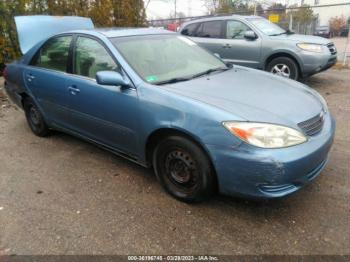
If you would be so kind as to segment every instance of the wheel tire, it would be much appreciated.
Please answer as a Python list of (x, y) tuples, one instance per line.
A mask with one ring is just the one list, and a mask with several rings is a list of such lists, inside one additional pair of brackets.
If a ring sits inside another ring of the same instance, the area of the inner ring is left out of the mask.
[(156, 147), (153, 154), (153, 165), (157, 178), (165, 190), (171, 195), (181, 201), (190, 203), (203, 201), (207, 199), (215, 192), (216, 186), (216, 179), (210, 160), (200, 147), (195, 143), (188, 139), (180, 136), (170, 136), (160, 142)]
[(35, 103), (31, 98), (25, 98), (24, 103), (23, 101), (23, 106), (28, 124), (34, 134), (40, 137), (44, 137), (48, 135), (49, 133), (49, 129), (39, 109)]
[(275, 69), (279, 68), (280, 70), (284, 68), (284, 65), (289, 72), (289, 76), (288, 78), (295, 80), (298, 80), (299, 78), (299, 69), (297, 63), (292, 59), (288, 57), (279, 57), (275, 58), (267, 64), (266, 71), (285, 77), (288, 77), (286, 75), (282, 75), (282, 73), (273, 73), (277, 71)]

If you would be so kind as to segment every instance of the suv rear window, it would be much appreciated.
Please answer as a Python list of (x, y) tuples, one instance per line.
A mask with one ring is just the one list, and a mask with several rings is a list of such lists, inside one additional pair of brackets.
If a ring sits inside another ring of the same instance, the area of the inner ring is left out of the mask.
[(197, 29), (199, 24), (198, 23), (194, 23), (192, 24), (191, 24), (185, 27), (181, 32), (181, 34), (189, 36), (196, 36), (196, 29)]

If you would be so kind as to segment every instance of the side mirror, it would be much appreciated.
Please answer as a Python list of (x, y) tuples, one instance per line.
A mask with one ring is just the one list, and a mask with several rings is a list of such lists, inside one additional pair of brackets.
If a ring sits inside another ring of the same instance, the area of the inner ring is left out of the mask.
[(181, 34), (184, 35), (188, 36), (189, 34), (189, 32), (187, 28), (183, 29), (181, 32)]
[(250, 31), (246, 31), (244, 35), (244, 38), (248, 40), (253, 40), (257, 39), (257, 36), (254, 31), (248, 30)]
[(294, 32), (289, 29), (286, 30), (287, 35), (289, 35), (296, 34)]
[(125, 86), (130, 86), (130, 84), (129, 80), (125, 79), (120, 73), (113, 71), (98, 71), (96, 75), (96, 79), (97, 83), (101, 85), (118, 86), (122, 86), (127, 87)]
[(221, 58), (220, 54), (216, 53), (214, 53), (214, 57), (215, 56), (220, 59), (221, 59)]

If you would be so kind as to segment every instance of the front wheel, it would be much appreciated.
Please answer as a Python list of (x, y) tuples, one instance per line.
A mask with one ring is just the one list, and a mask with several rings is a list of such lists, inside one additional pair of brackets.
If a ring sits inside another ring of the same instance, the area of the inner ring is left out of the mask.
[(288, 57), (278, 57), (273, 59), (273, 60), (269, 62), (266, 68), (266, 71), (270, 72), (277, 75), (295, 80), (299, 80), (299, 73), (298, 66), (294, 60)]
[(25, 98), (24, 103), (23, 101), (23, 106), (25, 113), (26, 118), (29, 125), (33, 133), (38, 136), (43, 137), (47, 136), (49, 133), (49, 129), (38, 107), (35, 103), (31, 98)]
[(215, 190), (216, 184), (215, 176), (209, 159), (203, 151), (197, 144), (186, 138), (179, 136), (171, 136), (161, 141), (154, 151), (153, 158), (153, 166), (157, 177), (161, 184), (168, 193), (178, 199), (185, 202), (200, 202), (209, 198)]

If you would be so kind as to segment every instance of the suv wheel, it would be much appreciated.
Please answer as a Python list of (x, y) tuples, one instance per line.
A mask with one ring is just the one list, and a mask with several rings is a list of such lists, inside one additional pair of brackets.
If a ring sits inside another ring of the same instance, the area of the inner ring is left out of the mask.
[(171, 136), (161, 141), (154, 151), (153, 158), (153, 166), (157, 177), (163, 187), (169, 194), (182, 201), (187, 202), (201, 202), (210, 197), (216, 188), (216, 182), (214, 173), (209, 159), (200, 147), (190, 140), (180, 136)]
[(25, 113), (26, 118), (29, 125), (33, 133), (38, 136), (43, 137), (48, 135), (49, 133), (49, 129), (46, 123), (45, 122), (43, 117), (39, 109), (32, 99), (30, 98), (25, 98), (24, 103), (23, 101), (23, 106)]
[(295, 61), (290, 58), (286, 57), (278, 57), (276, 58), (275, 58), (267, 65), (266, 70), (267, 71), (277, 75), (295, 80), (298, 80), (299, 76), (298, 66)]

